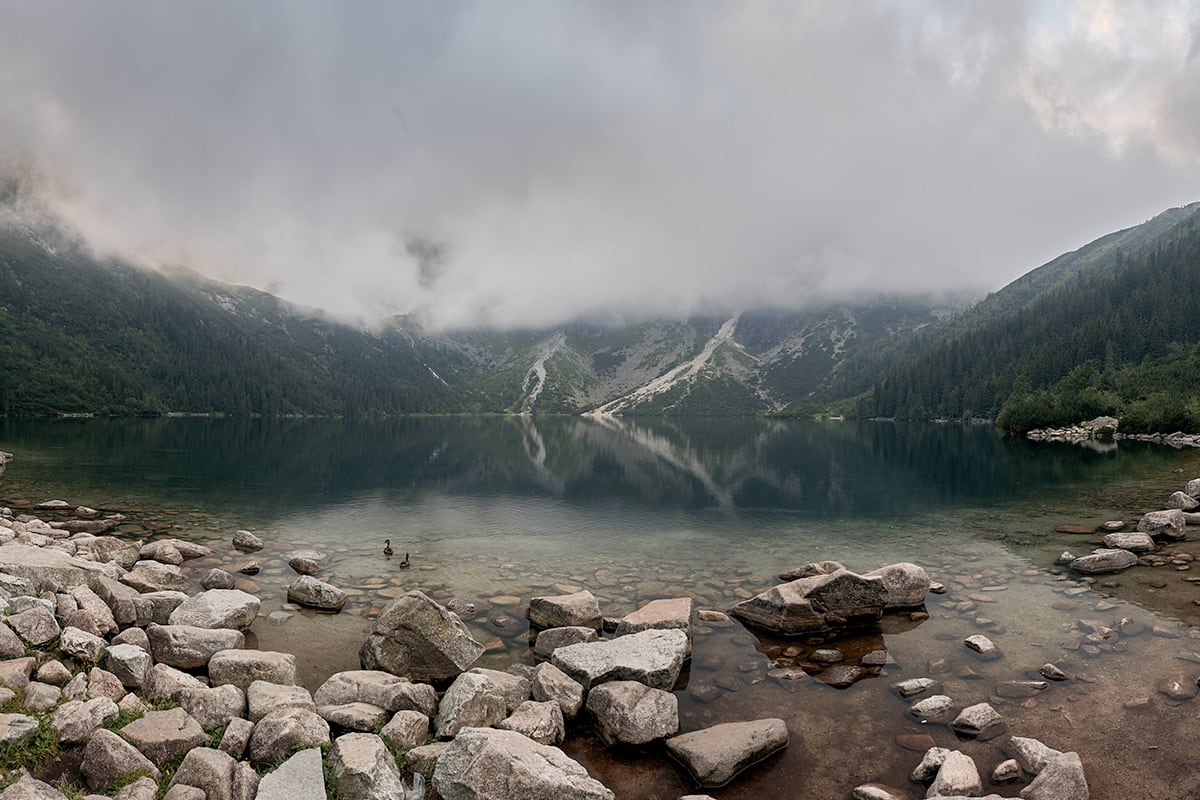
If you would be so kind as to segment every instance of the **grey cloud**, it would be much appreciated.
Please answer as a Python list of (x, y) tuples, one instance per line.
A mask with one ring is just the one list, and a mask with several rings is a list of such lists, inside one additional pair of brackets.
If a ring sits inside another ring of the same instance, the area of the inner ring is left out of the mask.
[(579, 314), (673, 314), (765, 304), (801, 305), (877, 292), (991, 290), (1057, 253), (1194, 197), (1200, 170), (1195, 24), (1186, 4), (1163, 3), (1163, 18), (1189, 32), (1162, 44), (1166, 24), (1134, 24), (1122, 6), (1101, 3), (1090, 12), (1116, 24), (1108, 39), (1059, 8), (1040, 3), (930, 2), (921, 3), (354, 3), (13, 4), (0, 31), (0, 146), (36, 161), (48, 203), (102, 249), (154, 265), (185, 265), (223, 280), (273, 288), (290, 299), (358, 319), (415, 311), (434, 324), (550, 324)]

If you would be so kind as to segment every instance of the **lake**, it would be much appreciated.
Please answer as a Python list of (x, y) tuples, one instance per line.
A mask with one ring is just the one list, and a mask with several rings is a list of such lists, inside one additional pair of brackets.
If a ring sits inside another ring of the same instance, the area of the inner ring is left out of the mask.
[[(0, 447), (17, 455), (0, 481), (0, 504), (21, 505), (54, 498), (124, 513), (129, 536), (173, 535), (204, 542), (219, 552), (196, 568), (261, 561), (262, 573), (238, 583), (264, 600), (252, 632), (260, 647), (298, 653), (304, 683), (312, 688), (333, 671), (358, 667), (356, 653), (380, 608), (404, 591), (418, 587), (442, 602), (473, 603), (465, 621), (488, 650), (481, 664), (498, 667), (532, 659), (526, 633), (494, 625), (496, 618), (521, 618), (529, 597), (589, 588), (608, 616), (622, 616), (650, 599), (687, 595), (700, 607), (722, 610), (777, 583), (775, 574), (807, 562), (834, 559), (859, 572), (898, 561), (918, 562), (951, 591), (929, 599), (929, 618), (889, 615), (882, 630), (815, 641), (776, 642), (735, 626), (698, 629), (690, 672), (678, 688), (683, 729), (756, 716), (783, 716), (794, 738), (788, 749), (719, 790), (720, 798), (847, 797), (856, 784), (876, 779), (918, 792), (905, 776), (921, 758), (897, 743), (916, 732), (974, 755), (985, 773), (998, 763), (1002, 740), (959, 742), (947, 725), (918, 725), (889, 686), (896, 680), (930, 674), (960, 706), (990, 699), (1007, 719), (1009, 731), (1081, 753), (1096, 797), (1135, 779), (1144, 798), (1198, 784), (1181, 740), (1193, 712), (1155, 691), (1154, 682), (1174, 669), (1192, 682), (1200, 667), (1187, 661), (1199, 592), (1188, 582), (1190, 541), (1167, 548), (1172, 562), (1082, 584), (1053, 565), (1061, 550), (1090, 551), (1092, 537), (1054, 533), (1059, 524), (1138, 519), (1200, 471), (1198, 453), (1140, 443), (1087, 447), (1010, 439), (988, 426), (714, 419), (423, 417), (379, 421), (211, 419), (0, 421)], [(565, 748), (622, 797), (677, 797), (695, 788), (655, 749), (611, 752), (578, 735)], [(336, 616), (307, 613), (286, 604), (287, 555), (302, 548), (325, 555), (321, 577), (352, 593), (346, 610)], [(818, 644), (854, 653), (885, 648), (893, 661), (845, 689), (830, 687), (806, 655)], [(999, 698), (997, 682), (1030, 678), (1045, 661), (1064, 664), (1073, 679), (1032, 698)], [(1162, 632), (1089, 643), (1081, 619), (1115, 627), (1123, 617)], [(1006, 655), (999, 662), (978, 662), (961, 646), (962, 637), (982, 631), (997, 641)], [(250, 557), (227, 544), (238, 528), (256, 532), (269, 546)], [(808, 682), (771, 677), (782, 664), (815, 673)], [(1132, 748), (1112, 741), (1114, 724), (1140, 737)], [(384, 539), (389, 539), (397, 556), (384, 558)]]

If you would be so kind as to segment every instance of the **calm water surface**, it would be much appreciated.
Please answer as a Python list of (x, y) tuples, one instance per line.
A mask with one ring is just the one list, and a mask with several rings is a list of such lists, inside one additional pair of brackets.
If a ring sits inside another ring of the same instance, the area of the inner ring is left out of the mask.
[[(795, 738), (788, 751), (724, 789), (719, 797), (794, 797), (797, 784), (814, 796), (847, 796), (857, 782), (886, 779), (900, 787), (920, 757), (897, 747), (894, 737), (910, 732), (937, 733), (938, 743), (977, 749), (982, 770), (999, 756), (996, 743), (955, 743), (949, 729), (915, 726), (887, 685), (934, 670), (969, 703), (988, 699), (995, 680), (1024, 678), (1046, 660), (1077, 660), (1070, 636), (1080, 614), (1126, 615), (1177, 628), (1186, 643), (1189, 618), (1154, 603), (1154, 586), (1107, 601), (1050, 571), (1064, 545), (1084, 553), (1091, 545), (1053, 532), (1059, 523), (1135, 519), (1200, 470), (1196, 453), (1133, 443), (1103, 450), (1008, 439), (986, 426), (782, 422), (751, 419), (671, 420), (485, 417), (404, 419), (379, 422), (180, 419), (137, 421), (66, 420), (49, 423), (0, 421), (0, 447), (18, 456), (0, 481), (0, 503), (60, 498), (128, 514), (127, 535), (175, 535), (210, 542), (219, 552), (200, 567), (261, 561), (263, 574), (242, 584), (265, 599), (254, 630), (261, 647), (298, 652), (306, 684), (315, 685), (332, 671), (357, 667), (356, 650), (381, 606), (410, 587), (477, 607), (468, 624), (489, 649), (484, 662), (497, 667), (530, 657), (526, 633), (495, 626), (496, 618), (520, 617), (530, 596), (589, 587), (613, 617), (656, 597), (690, 595), (703, 607), (723, 609), (774, 584), (775, 573), (809, 561), (835, 559), (860, 572), (903, 559), (919, 563), (952, 588), (924, 620), (890, 619), (883, 630), (840, 643), (848, 654), (885, 647), (896, 663), (847, 689), (766, 677), (768, 668), (802, 666), (806, 658), (736, 626), (698, 632), (691, 672), (679, 691), (684, 730), (747, 716), (784, 715)], [(1069, 707), (1108, 680), (1127, 688), (1136, 672), (1171, 666), (1173, 657), (1131, 638), (1125, 647), (1086, 664), (1093, 678), (1056, 689), (1054, 701), (1023, 700), (1024, 735), (1055, 735)], [(693, 787), (655, 751), (607, 752), (579, 736), (567, 748), (622, 796), (675, 798)], [(320, 576), (352, 592), (351, 601), (338, 617), (304, 613), (285, 603), (289, 552), (313, 547), (327, 557)], [(1100, 786), (1117, 780), (1103, 736), (1091, 741), (1076, 731), (1059, 749), (1079, 748)], [(1005, 661), (978, 665), (962, 652), (961, 637), (983, 630), (1004, 643)], [(241, 527), (266, 539), (268, 549), (252, 556), (234, 553), (226, 542)], [(414, 563), (409, 571), (381, 555), (385, 537)], [(1170, 730), (1161, 713), (1152, 735)]]

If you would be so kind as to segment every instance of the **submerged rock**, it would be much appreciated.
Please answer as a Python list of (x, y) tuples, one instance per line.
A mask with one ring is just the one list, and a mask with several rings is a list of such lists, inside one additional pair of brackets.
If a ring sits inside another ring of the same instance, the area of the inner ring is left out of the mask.
[(1137, 564), (1137, 556), (1128, 550), (1118, 549), (1099, 549), (1088, 555), (1077, 558), (1069, 564), (1071, 570), (1085, 574), (1102, 574), (1121, 571)]
[(748, 624), (784, 635), (823, 631), (846, 624), (879, 621), (889, 600), (888, 590), (881, 577), (868, 578), (843, 569), (832, 573), (799, 579), (772, 588), (731, 608), (729, 613)]
[(906, 562), (901, 562), (882, 567), (865, 574), (867, 578), (877, 577), (881, 578), (887, 591), (888, 599), (885, 608), (909, 608), (922, 605), (930, 589), (931, 581), (925, 570), (918, 565)]
[(769, 718), (752, 721), (720, 724), (703, 730), (682, 734), (666, 741), (667, 752), (685, 767), (702, 787), (720, 787), (728, 783), (742, 771), (787, 746), (789, 737), (786, 725), (782, 719)]

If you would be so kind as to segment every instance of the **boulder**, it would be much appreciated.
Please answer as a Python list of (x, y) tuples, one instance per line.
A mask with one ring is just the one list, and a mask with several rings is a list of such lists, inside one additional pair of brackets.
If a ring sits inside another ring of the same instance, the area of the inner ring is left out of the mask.
[(614, 800), (614, 793), (590, 777), (585, 769), (557, 748), (539, 744), (517, 732), (482, 728), (469, 728), (462, 730), (437, 761), (432, 780), (433, 788), (443, 800), (509, 800), (516, 797), (525, 800)]
[(809, 563), (780, 574), (779, 579), (785, 582), (790, 582), (798, 579), (830, 574), (845, 569), (844, 565), (835, 561), (825, 560), (827, 561)]
[(339, 737), (334, 743), (329, 759), (330, 770), (336, 782), (338, 797), (344, 800), (392, 800), (405, 797), (405, 791), (395, 761), (381, 737), (368, 733), (350, 733)]
[(1143, 532), (1114, 532), (1104, 536), (1104, 544), (1106, 548), (1127, 550), (1134, 553), (1147, 553), (1154, 552), (1156, 546), (1151, 536)]
[(146, 629), (150, 651), (155, 661), (181, 669), (193, 669), (205, 667), (213, 655), (222, 650), (238, 650), (244, 647), (245, 637), (242, 632), (228, 628), (208, 628), (189, 625), (159, 625), (152, 622)]
[(263, 549), (265, 545), (262, 539), (249, 531), (239, 530), (234, 535), (232, 541), (234, 548), (246, 552), (255, 552)]
[(23, 689), (29, 682), (36, 664), (36, 659), (32, 657), (25, 657), (21, 658), (10, 658), (0, 662), (0, 686), (15, 690)]
[[(158, 783), (150, 777), (142, 777), (123, 787), (113, 795), (113, 800), (156, 800), (158, 793)], [(93, 795), (89, 800), (96, 800), (97, 796)], [(174, 797), (170, 800), (179, 800)], [(168, 793), (163, 796), (166, 799)]]
[(413, 772), (432, 777), (439, 759), (450, 747), (453, 742), (435, 742), (414, 747), (405, 754), (406, 764)]
[(518, 732), (541, 744), (552, 745), (559, 745), (565, 739), (565, 722), (558, 704), (551, 701), (544, 702), (526, 701), (520, 705), (506, 718), (497, 724), (496, 728)]
[(887, 592), (887, 600), (885, 608), (910, 608), (923, 605), (930, 588), (931, 581), (925, 570), (918, 565), (906, 562), (901, 562), (882, 567), (865, 574), (867, 578), (878, 577), (882, 580)]
[(139, 558), (143, 560), (151, 560), (166, 564), (175, 565), (181, 564), (184, 559), (179, 550), (169, 540), (162, 540), (143, 545), (139, 552)]
[(607, 745), (624, 744), (638, 745), (675, 735), (679, 730), (678, 700), (672, 693), (649, 687), (636, 681), (612, 681), (593, 688), (588, 694), (586, 706), (595, 719), (599, 736)]
[(912, 704), (909, 711), (912, 716), (923, 722), (935, 722), (947, 720), (953, 709), (953, 702), (950, 697), (939, 694), (935, 694)]
[(579, 626), (569, 626), (545, 629), (538, 632), (534, 643), (534, 656), (539, 659), (549, 659), (557, 648), (584, 642), (593, 642), (598, 640), (598, 633), (594, 628)]
[(87, 693), (91, 698), (106, 697), (114, 701), (121, 700), (127, 693), (125, 686), (116, 675), (104, 669), (95, 666), (88, 672)]
[(1081, 761), (1076, 752), (1066, 752), (1050, 761), (1031, 783), (1021, 790), (1019, 797), (1029, 800), (1089, 800), (1089, 791)]
[(257, 722), (250, 739), (248, 753), (251, 761), (259, 765), (274, 763), (296, 749), (304, 747), (318, 747), (328, 742), (330, 733), (328, 723), (315, 712), (297, 708), (273, 711)]
[(356, 702), (347, 704), (318, 706), (317, 711), (319, 715), (332, 725), (349, 731), (362, 732), (373, 732), (379, 729), (389, 718), (389, 712), (379, 707), (366, 703)]
[(434, 723), (436, 736), (441, 739), (453, 738), (464, 727), (493, 727), (507, 716), (507, 705), (504, 695), (496, 685), (486, 676), (470, 672), (459, 675), (446, 691), (440, 702)]
[(1165, 504), (1165, 509), (1177, 509), (1186, 512), (1192, 512), (1200, 508), (1200, 501), (1185, 492), (1177, 491), (1170, 495)]
[(1063, 754), (1059, 751), (1050, 748), (1038, 740), (1032, 738), (1012, 736), (1005, 744), (1003, 749), (1006, 754), (1016, 759), (1024, 771), (1032, 775), (1037, 775), (1052, 761)]
[(241, 759), (245, 753), (255, 724), (244, 718), (235, 718), (229, 720), (217, 749), (228, 754), (235, 759)]
[(311, 576), (320, 570), (320, 563), (315, 559), (299, 556), (291, 558), (288, 562), (289, 566), (298, 574), (304, 576)]
[(223, 752), (208, 747), (197, 747), (187, 753), (169, 784), (171, 790), (180, 785), (201, 788), (208, 800), (245, 800), (235, 796), (233, 786), (236, 763), (232, 757)]
[(136, 542), (131, 542), (110, 536), (100, 536), (91, 540), (87, 545), (87, 549), (96, 562), (105, 563), (114, 563), (126, 570), (132, 569), (140, 557), (140, 545)]
[(259, 598), (240, 590), (232, 589), (210, 589), (194, 595), (180, 605), (170, 614), (169, 621), (170, 625), (188, 625), (203, 628), (220, 628), (243, 629), (250, 627), (257, 615), (260, 607)]
[(167, 590), (146, 592), (139, 595), (132, 601), (137, 617), (136, 624), (143, 626), (153, 623), (163, 625), (169, 624), (170, 618), (176, 609), (189, 599), (188, 595), (181, 591)]
[(317, 712), (317, 707), (308, 690), (301, 686), (274, 683), (263, 680), (256, 680), (251, 683), (246, 691), (246, 697), (248, 708), (248, 719), (255, 723), (271, 712), (287, 709), (299, 709)]
[(1077, 558), (1068, 565), (1074, 571), (1084, 574), (1102, 574), (1120, 571), (1136, 565), (1138, 560), (1136, 555), (1128, 550), (1118, 549), (1099, 549), (1088, 555)]
[(620, 619), (617, 626), (616, 635), (620, 636), (651, 629), (676, 629), (684, 631), (688, 636), (690, 641), (692, 628), (693, 602), (691, 598), (655, 599)]
[(130, 644), (111, 645), (107, 650), (105, 662), (106, 668), (116, 676), (125, 687), (132, 688), (140, 687), (147, 676), (152, 665), (151, 655), (141, 647)]
[(25, 687), (22, 705), (24, 709), (34, 712), (45, 712), (57, 706), (62, 697), (62, 692), (58, 687), (37, 681), (32, 681)]
[(529, 611), (530, 623), (537, 628), (578, 627), (587, 627), (598, 631), (603, 623), (597, 599), (587, 589), (567, 595), (533, 597), (530, 602)]
[(965, 796), (974, 797), (982, 794), (983, 787), (981, 777), (973, 759), (959, 751), (951, 751), (946, 754), (945, 759), (927, 793), (926, 797), (953, 796)]
[(231, 684), (245, 690), (255, 681), (259, 680), (282, 684), (296, 684), (296, 660), (294, 655), (280, 652), (236, 649), (218, 651), (211, 658), (208, 665), (209, 677), (213, 685)]
[(105, 576), (93, 576), (88, 583), (89, 587), (108, 605), (112, 612), (116, 623), (121, 627), (132, 625), (138, 622), (137, 601), (140, 597), (139, 591), (130, 586)]
[(554, 652), (551, 663), (583, 686), (585, 691), (601, 683), (616, 680), (635, 680), (655, 688), (670, 692), (678, 678), (687, 653), (687, 635), (681, 630), (648, 630), (611, 640), (576, 644), (561, 648)]
[(971, 737), (988, 738), (1002, 731), (1005, 723), (1000, 714), (988, 703), (979, 703), (963, 709), (951, 724), (952, 729), (961, 736)]
[(368, 703), (392, 712), (407, 710), (417, 711), (431, 718), (437, 711), (437, 692), (430, 684), (412, 682), (405, 678), (378, 670), (353, 670), (336, 673), (328, 678), (317, 690), (313, 697), (316, 705), (337, 705), (357, 702)]
[(543, 663), (536, 668), (531, 683), (531, 695), (535, 701), (552, 701), (558, 704), (566, 721), (574, 718), (584, 703), (584, 687), (551, 663)]
[(214, 589), (234, 589), (236, 584), (233, 575), (223, 569), (217, 568), (213, 568), (206, 572), (200, 583), (203, 589), (207, 590)]
[(208, 738), (201, 725), (182, 708), (160, 711), (151, 711), (121, 728), (120, 734), (158, 767), (164, 767), (173, 760), (181, 757), (191, 750), (204, 744)]
[(16, 632), (23, 641), (35, 648), (49, 643), (60, 635), (61, 629), (52, 611), (42, 605), (38, 604), (24, 611), (10, 615), (4, 620), (11, 629)]
[(165, 564), (154, 561), (139, 561), (131, 570), (120, 577), (120, 581), (142, 593), (162, 591), (186, 591), (188, 587), (188, 580), (178, 566)]
[(59, 790), (48, 784), (38, 780), (25, 773), (15, 782), (0, 793), (0, 797), (4, 800), (68, 800)]
[(118, 626), (111, 610), (104, 600), (86, 584), (82, 584), (73, 588), (70, 597), (78, 604), (78, 609), (72, 616), (72, 620), (79, 619), (83, 624), (73, 623), (77, 626), (97, 635), (106, 636), (118, 630)]
[(0, 572), (26, 580), (36, 589), (49, 586), (58, 589), (68, 589), (87, 582), (94, 575), (107, 576), (114, 573), (111, 566), (74, 557), (60, 549), (41, 547), (15, 542), (0, 544)]
[(159, 769), (133, 745), (127, 742), (115, 733), (105, 729), (99, 729), (91, 736), (84, 750), (80, 771), (90, 789), (97, 792), (108, 792), (117, 781), (139, 773), (157, 780), (160, 776)]
[(385, 609), (377, 620), (372, 633), (360, 650), (360, 662), (364, 669), (377, 669), (419, 680), (443, 680), (452, 678), (467, 669), (484, 651), (483, 646), (474, 640), (461, 620), (420, 591), (414, 590), (397, 599)]
[(347, 596), (344, 591), (330, 584), (304, 574), (288, 587), (287, 596), (289, 602), (323, 611), (338, 612), (343, 608), (347, 600)]
[(88, 701), (70, 701), (62, 705), (49, 716), (49, 725), (57, 731), (60, 744), (72, 744), (86, 742), (98, 729), (117, 718), (119, 710), (115, 702), (107, 697), (101, 697)]
[(39, 731), (39, 724), (37, 719), (22, 714), (4, 713), (0, 715), (0, 743), (8, 746), (17, 745), (32, 738)]
[(505, 698), (506, 706), (506, 713), (511, 713), (524, 702), (530, 699), (531, 682), (528, 678), (510, 673), (484, 668), (472, 668), (469, 672), (486, 677), (501, 694)]
[(320, 748), (309, 748), (300, 751), (289, 758), (275, 770), (262, 777), (255, 800), (326, 800), (323, 765)]
[(395, 748), (404, 751), (420, 745), (425, 741), (429, 734), (430, 718), (420, 712), (409, 710), (402, 710), (396, 712), (380, 731), (380, 735)]
[(976, 653), (981, 660), (988, 661), (995, 660), (1002, 657), (1002, 653), (996, 644), (987, 637), (981, 634), (969, 636), (964, 639), (964, 645), (970, 650)]
[(772, 632), (788, 635), (824, 631), (854, 623), (878, 622), (888, 601), (888, 592), (881, 577), (867, 578), (843, 569), (832, 573), (799, 579), (772, 588), (731, 608), (729, 613), (746, 623)]
[(191, 716), (201, 725), (218, 727), (227, 725), (233, 720), (243, 717), (247, 709), (246, 692), (235, 686), (226, 684), (217, 687), (179, 688), (172, 693), (173, 699)]
[(7, 625), (0, 623), (0, 659), (6, 659), (17, 658), (23, 656), (26, 650), (26, 646), (19, 636)]
[(1138, 524), (1137, 531), (1144, 532), (1156, 537), (1164, 537), (1174, 539), (1181, 539), (1185, 537), (1186, 519), (1183, 511), (1176, 509), (1157, 511), (1145, 514)]
[(142, 692), (149, 701), (173, 700), (177, 692), (184, 689), (198, 689), (209, 688), (205, 684), (193, 676), (165, 664), (154, 664), (142, 685)]
[(666, 740), (666, 747), (669, 754), (683, 765), (702, 787), (723, 787), (745, 769), (786, 747), (788, 743), (787, 725), (780, 719), (768, 718), (752, 721), (719, 724), (706, 729), (680, 735)]

